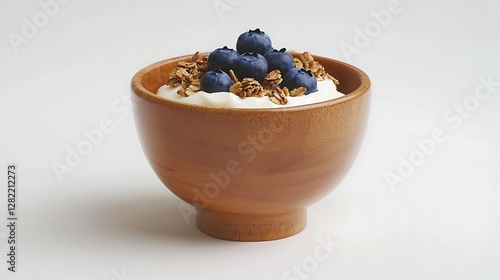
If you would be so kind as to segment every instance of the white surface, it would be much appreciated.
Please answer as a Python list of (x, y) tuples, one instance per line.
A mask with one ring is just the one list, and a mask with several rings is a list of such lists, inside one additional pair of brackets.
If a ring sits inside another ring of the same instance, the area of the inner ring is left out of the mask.
[[(500, 278), (500, 164), (499, 87), (460, 124), (442, 119), (445, 113), (474, 94), (480, 76), (500, 81), (499, 1), (401, 1), (403, 12), (391, 15), (391, 21), (374, 34), (373, 38), (348, 59), (341, 50), (342, 43), (354, 44), (355, 27), (364, 28), (374, 19), (370, 12), (386, 9), (389, 1), (272, 1), (221, 1), (69, 1), (15, 53), (8, 37), (9, 32), (21, 33), (24, 17), (31, 18), (42, 9), (35, 1), (2, 1), (0, 5), (1, 64), (0, 103), (0, 212), (6, 213), (6, 166), (10, 161), (19, 164), (18, 217), (18, 273), (8, 272), (5, 260), (7, 227), (0, 227), (0, 279), (137, 279), (281, 279), (293, 265), (314, 264), (314, 251), (321, 244), (318, 240), (331, 238), (338, 246), (306, 276), (310, 279), (370, 279), (483, 280)], [(307, 230), (291, 238), (272, 242), (244, 243), (221, 241), (198, 232), (192, 220), (187, 225), (178, 208), (180, 201), (163, 186), (149, 167), (138, 142), (128, 102), (130, 78), (141, 68), (158, 60), (233, 44), (240, 32), (259, 26), (272, 37), (274, 45), (349, 61), (368, 73), (373, 83), (373, 97), (369, 128), (357, 161), (341, 185), (328, 196), (309, 208)], [(441, 128), (447, 139), (404, 181), (390, 188), (384, 176), (385, 172), (397, 172), (400, 155), (406, 157), (417, 149), (414, 141), (429, 137), (432, 131)], [(64, 163), (67, 145), (72, 148), (85, 139), (81, 131), (96, 129), (107, 118), (113, 129), (72, 172), (64, 174), (60, 183), (51, 166), (53, 161)], [(218, 16), (213, 3), (231, 3), (235, 6)], [(0, 225), (6, 220), (2, 213)]]

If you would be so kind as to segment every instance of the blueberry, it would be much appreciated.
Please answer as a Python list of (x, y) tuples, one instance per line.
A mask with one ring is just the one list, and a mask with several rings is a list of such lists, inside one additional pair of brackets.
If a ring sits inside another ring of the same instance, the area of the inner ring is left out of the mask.
[(219, 69), (215, 69), (205, 73), (202, 78), (200, 82), (200, 86), (202, 91), (209, 93), (218, 92), (228, 92), (230, 87), (233, 85), (233, 81), (229, 75), (223, 71)]
[(263, 55), (273, 49), (270, 37), (258, 28), (254, 30), (250, 30), (242, 34), (238, 37), (236, 47), (237, 51), (241, 54), (247, 52), (254, 52)]
[(289, 52), (287, 52), (285, 48), (281, 48), (283, 49), (277, 50), (275, 49), (269, 52), (264, 55), (268, 63), (268, 70), (269, 72), (273, 70), (280, 70), (281, 74), (284, 75), (289, 70), (294, 67), (294, 60), (292, 56)]
[(222, 47), (224, 48), (219, 48), (213, 51), (209, 54), (207, 62), (208, 64), (208, 70), (213, 70), (218, 68), (228, 73), (233, 66), (234, 61), (238, 58), (239, 54), (236, 50), (230, 49), (226, 46)]
[(259, 82), (263, 80), (266, 75), (268, 71), (268, 64), (265, 58), (261, 55), (257, 53), (248, 52), (240, 55), (234, 64), (234, 70), (235, 74), (239, 80), (243, 80), (245, 78), (253, 78)]
[(284, 76), (281, 85), (282, 87), (286, 87), (291, 90), (301, 87), (305, 87), (307, 90), (305, 94), (306, 95), (313, 92), (317, 91), (317, 83), (316, 79), (311, 72), (302, 68), (296, 68), (294, 67), (287, 72)]

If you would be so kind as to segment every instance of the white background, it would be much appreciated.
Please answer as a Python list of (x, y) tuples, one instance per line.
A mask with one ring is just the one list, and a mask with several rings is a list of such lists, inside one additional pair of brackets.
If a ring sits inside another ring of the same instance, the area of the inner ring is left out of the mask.
[[(479, 102), (474, 93), (480, 78), (500, 81), (499, 1), (400, 1), (400, 10), (382, 25), (375, 23), (373, 13), (386, 9), (389, 1), (251, 1), (239, 0), (201, 1), (67, 1), (43, 23), (42, 7), (35, 1), (1, 1), (0, 8), (0, 76), (0, 219), (0, 279), (91, 279), (95, 280), (198, 279), (359, 279), (483, 280), (500, 278), (500, 125), (500, 85)], [(140, 69), (158, 60), (224, 46), (234, 47), (238, 34), (258, 26), (271, 36), (275, 47), (305, 51), (349, 62), (364, 70), (371, 77), (373, 85), (370, 121), (365, 140), (356, 162), (345, 180), (328, 196), (308, 209), (308, 227), (297, 236), (273, 242), (243, 243), (218, 240), (197, 231), (192, 216), (186, 222), (179, 209), (180, 201), (162, 185), (148, 165), (137, 138), (129, 102), (131, 77)], [(18, 273), (7, 272), (6, 184), (7, 163), (18, 164)], [(52, 166), (55, 161), (64, 164), (68, 151), (86, 139), (83, 132), (97, 129), (103, 120), (111, 122), (113, 129), (78, 165), (58, 179)], [(419, 153), (416, 142), (429, 137), (435, 129), (441, 129), (445, 137), (403, 181), (390, 186), (385, 176), (390, 173), (397, 175), (401, 159)], [(335, 242), (336, 247), (323, 262), (314, 260), (314, 251), (322, 243), (318, 240)], [(466, 119), (453, 112), (455, 104), (461, 104), (469, 101)], [(34, 15), (40, 26), (23, 35), (24, 18), (33, 23)], [(361, 44), (356, 28), (371, 28), (369, 40)], [(285, 275), (288, 270), (304, 264), (303, 275)], [(346, 44), (358, 49), (350, 55), (341, 49)], [(24, 38), (21, 44), (10, 42), (16, 35)], [(224, 4), (231, 9), (217, 11), (215, 6)], [(455, 119), (446, 121), (444, 114)]]

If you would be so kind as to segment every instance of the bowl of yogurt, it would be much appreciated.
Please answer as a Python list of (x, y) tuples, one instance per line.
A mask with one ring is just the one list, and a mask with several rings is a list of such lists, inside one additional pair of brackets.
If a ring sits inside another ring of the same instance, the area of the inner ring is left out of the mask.
[[(297, 234), (305, 228), (307, 219), (307, 207), (324, 197), (340, 183), (349, 170), (356, 157), (364, 136), (369, 114), (370, 102), (370, 79), (363, 71), (349, 64), (325, 57), (313, 55), (314, 59), (323, 65), (326, 71), (340, 82), (337, 86), (332, 81), (318, 82), (318, 91), (307, 95), (290, 98), (285, 106), (276, 104), (263, 97), (251, 97), (241, 98), (229, 92), (207, 94), (200, 91), (188, 97), (177, 94), (178, 89), (165, 87), (172, 72), (180, 61), (189, 61), (193, 55), (186, 55), (157, 62), (146, 67), (134, 75), (131, 83), (134, 120), (142, 148), (153, 170), (166, 187), (179, 198), (196, 208), (196, 224), (199, 230), (209, 235), (220, 239), (241, 241), (260, 241), (280, 239)], [(297, 58), (300, 53), (291, 53)]]

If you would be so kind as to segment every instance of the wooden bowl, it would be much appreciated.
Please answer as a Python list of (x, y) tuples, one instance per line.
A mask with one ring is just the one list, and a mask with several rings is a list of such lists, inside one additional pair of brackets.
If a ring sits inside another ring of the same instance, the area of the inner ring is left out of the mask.
[(166, 83), (169, 74), (178, 61), (190, 59), (189, 55), (157, 62), (139, 71), (133, 78), (131, 82), (133, 111), (139, 138), (148, 161), (161, 181), (177, 196), (197, 208), (196, 224), (201, 231), (211, 236), (227, 240), (258, 241), (279, 239), (296, 234), (306, 228), (306, 208), (324, 197), (338, 185), (350, 168), (360, 147), (369, 115), (370, 93), (370, 81), (367, 75), (357, 68), (345, 63), (324, 57), (314, 56), (340, 83), (338, 89), (347, 95), (334, 100), (295, 107), (272, 109), (246, 109), (212, 108), (181, 103), (165, 99), (156, 95), (158, 88)]

